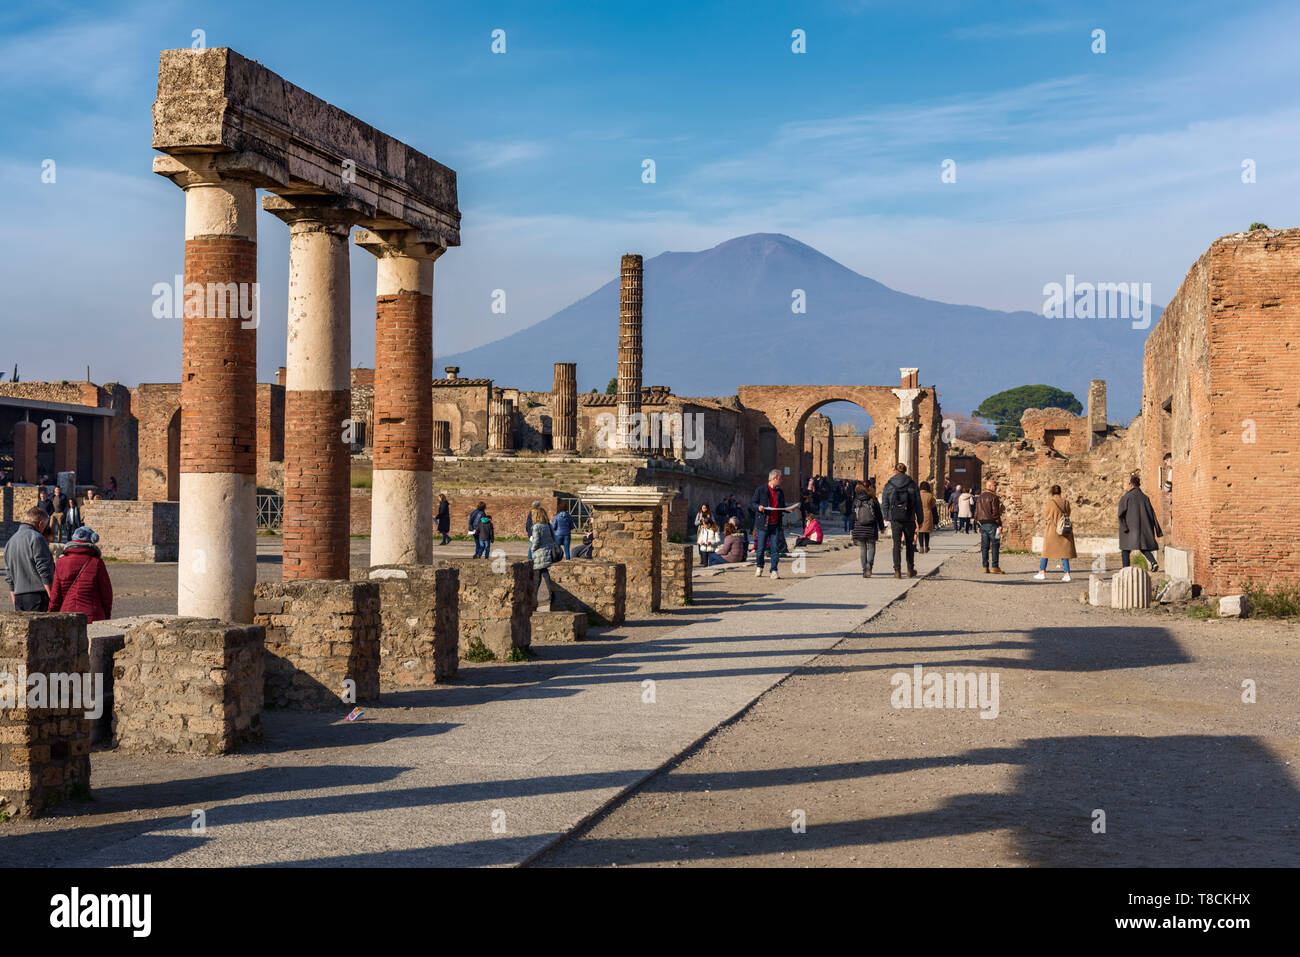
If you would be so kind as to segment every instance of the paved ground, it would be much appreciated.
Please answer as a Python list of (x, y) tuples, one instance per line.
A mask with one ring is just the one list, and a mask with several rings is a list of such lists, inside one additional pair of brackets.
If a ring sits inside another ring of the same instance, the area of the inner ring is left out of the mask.
[[(39, 821), (7, 824), (0, 839), (0, 864), (246, 864), (295, 862), (341, 864), (509, 864), (523, 861), (706, 735), (804, 662), (830, 647), (874, 610), (919, 581), (881, 578), (863, 582), (848, 551), (809, 549), (806, 571), (774, 582), (738, 566), (700, 575), (696, 606), (599, 635), (594, 642), (541, 648), (542, 659), (531, 664), (466, 666), (461, 684), (389, 696), (360, 723), (346, 725), (333, 716), (267, 713), (267, 746), (226, 758), (135, 757), (100, 751), (93, 758), (94, 802)], [(196, 836), (190, 828), (193, 810), (205, 812), (207, 833)], [(947, 553), (938, 549), (920, 563), (928, 571)], [(646, 680), (654, 682), (654, 701), (648, 700)]]
[[(1006, 578), (985, 577), (974, 554), (962, 554), (840, 644), (802, 668), (667, 773), (660, 774), (585, 831), (541, 858), (541, 865), (944, 866), (1300, 866), (1300, 690), (1295, 679), (1300, 640), (1294, 623), (1193, 620), (1183, 612), (1120, 612), (1078, 604), (1087, 580), (1034, 582), (1034, 558), (1005, 556)], [(999, 717), (983, 720), (978, 710), (893, 708), (891, 676), (917, 665), (946, 672), (998, 675)], [(1256, 682), (1258, 703), (1242, 703), (1242, 681)], [(1093, 833), (1095, 811), (1105, 811), (1105, 833)], [(794, 831), (796, 810), (806, 819), (803, 834)]]

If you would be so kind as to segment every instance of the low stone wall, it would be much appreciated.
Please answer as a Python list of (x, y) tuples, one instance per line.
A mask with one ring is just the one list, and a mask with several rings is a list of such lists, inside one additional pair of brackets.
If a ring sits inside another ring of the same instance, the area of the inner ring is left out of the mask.
[(593, 555), (596, 559), (617, 561), (627, 566), (626, 585), (626, 612), (639, 615), (658, 613), (662, 600), (662, 551), (666, 544), (662, 540), (662, 508), (639, 506), (602, 506), (594, 511), (592, 525), (594, 534)]
[(619, 625), (626, 619), (626, 567), (620, 563), (590, 559), (573, 559), (553, 564), (549, 569), (554, 588), (551, 604), (552, 611), (584, 612), (595, 625)]
[(531, 562), (508, 562), (501, 558), (489, 559), (441, 559), (433, 567), (455, 569), (459, 572), (458, 603), (459, 629), (458, 654), (464, 659), (475, 644), (480, 643), (500, 660), (507, 658), (513, 648), (531, 645), (531, 615), (534, 609)]
[(99, 547), (104, 557), (128, 561), (151, 562), (173, 562), (178, 560), (179, 524), (179, 503), (97, 499), (82, 506), (82, 521), (100, 535)]
[(266, 628), (265, 701), (267, 708), (310, 710), (351, 707), (360, 703), (378, 700), (380, 692), (380, 634), (381, 622), (379, 585), (372, 582), (301, 580), (286, 582), (262, 582), (255, 591), (255, 623)]
[(665, 542), (662, 546), (661, 563), (661, 608), (674, 608), (693, 604), (692, 580), (695, 546), (669, 543)]
[[(81, 706), (28, 708), (28, 679), (39, 674), (46, 676), (47, 688), (53, 675), (86, 676), (90, 671), (84, 616), (73, 614), (28, 614), (0, 610), (0, 673), (9, 677), (0, 679), (0, 812), (13, 817), (31, 817), (72, 795), (73, 790), (90, 791), (90, 721), (85, 718), (86, 699), (73, 703)], [(47, 696), (45, 704), (60, 703)]]
[(533, 643), (570, 642), (582, 640), (586, 635), (588, 624), (586, 615), (581, 612), (556, 611), (544, 612), (539, 611), (533, 614), (531, 624)]
[(244, 743), (262, 738), (265, 632), (262, 627), (208, 619), (167, 616), (128, 620), (122, 649), (114, 655), (114, 736), (119, 749), (130, 751), (163, 751), (191, 754), (223, 754), (232, 752)]
[(353, 577), (372, 581), (378, 586), (380, 603), (380, 674), (381, 690), (428, 686), (455, 679), (458, 673), (459, 611), (459, 569), (418, 565), (386, 565), (354, 570)]

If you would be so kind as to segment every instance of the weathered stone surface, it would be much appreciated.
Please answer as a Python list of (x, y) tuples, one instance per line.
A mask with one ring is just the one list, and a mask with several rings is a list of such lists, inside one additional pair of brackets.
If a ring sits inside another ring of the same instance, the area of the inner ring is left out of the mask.
[(1163, 550), (1162, 568), (1172, 578), (1182, 578), (1194, 581), (1192, 551), (1189, 549), (1166, 546)]
[(458, 613), (459, 625), (458, 654), (463, 659), (477, 640), (503, 660), (514, 647), (528, 647), (531, 642), (531, 617), (534, 607), (531, 562), (506, 562), (500, 558), (488, 560), (476, 559), (449, 559), (436, 562), (434, 567), (454, 569), (458, 572)]
[(264, 630), (261, 626), (173, 616), (127, 619), (122, 650), (115, 655), (114, 734), (118, 748), (129, 751), (164, 751), (193, 754), (227, 754), (245, 742), (261, 738), (264, 683)]
[(1092, 606), (1111, 607), (1111, 582), (1103, 576), (1098, 574), (1094, 574), (1089, 576), (1089, 585), (1088, 600)]
[(1172, 603), (1190, 600), (1193, 595), (1193, 584), (1189, 578), (1171, 578), (1160, 590), (1157, 596), (1157, 601), (1161, 603)]
[(593, 625), (619, 625), (626, 619), (626, 566), (620, 563), (593, 559), (573, 559), (551, 565), (550, 573), (554, 587), (551, 603), (552, 611), (582, 612)]
[(1219, 601), (1218, 616), (1223, 617), (1235, 617), (1240, 618), (1249, 617), (1250, 607), (1249, 599), (1243, 594), (1222, 596)]
[(48, 696), (46, 704), (79, 703), (84, 706), (28, 708), (28, 679), (33, 676), (83, 676), (90, 672), (84, 616), (73, 614), (34, 614), (0, 611), (0, 676), (0, 693), (12, 697), (14, 707), (0, 706), (0, 812), (13, 817), (32, 817), (84, 788), (88, 793), (90, 782), (90, 722), (85, 716), (84, 702), (58, 702)]
[(661, 608), (675, 608), (691, 604), (693, 599), (692, 586), (692, 576), (695, 547), (691, 545), (664, 542), (662, 546), (661, 567)]
[(266, 628), (265, 699), (267, 708), (310, 710), (351, 707), (359, 703), (378, 700), (380, 692), (380, 607), (378, 582), (296, 580), (287, 582), (263, 582), (256, 588), (255, 622)]
[(1151, 607), (1151, 578), (1146, 570), (1137, 566), (1131, 566), (1118, 571), (1112, 580), (1112, 608), (1121, 609), (1135, 609)]
[(368, 570), (358, 569), (353, 574), (366, 576), (378, 585), (380, 602), (380, 674), (381, 690), (429, 686), (456, 678), (458, 673), (459, 607), (459, 570), (455, 568), (407, 565), (373, 567)]
[(586, 614), (581, 612), (568, 612), (560, 611), (542, 612), (538, 611), (532, 615), (532, 639), (534, 643), (553, 642), (570, 642), (582, 640), (586, 635), (588, 623)]

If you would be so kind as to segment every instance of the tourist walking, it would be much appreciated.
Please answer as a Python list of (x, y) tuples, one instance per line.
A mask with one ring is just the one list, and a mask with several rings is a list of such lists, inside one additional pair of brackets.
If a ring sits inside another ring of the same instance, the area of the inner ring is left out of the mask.
[(1063, 572), (1062, 582), (1070, 582), (1070, 560), (1077, 556), (1072, 525), (1070, 518), (1070, 505), (1063, 496), (1061, 486), (1053, 485), (1050, 489), (1045, 508), (1045, 528), (1039, 570), (1035, 576), (1035, 580), (1045, 580), (1047, 567), (1050, 560), (1060, 560)]
[(436, 515), (436, 530), (442, 537), (440, 544), (444, 546), (449, 543), (450, 515), (449, 502), (445, 494), (440, 493), (438, 507)]
[(1119, 543), (1122, 567), (1128, 567), (1130, 563), (1130, 551), (1138, 550), (1145, 557), (1152, 572), (1159, 570), (1154, 551), (1158, 548), (1157, 538), (1164, 536), (1150, 500), (1140, 488), (1140, 475), (1135, 472), (1130, 477), (1130, 488), (1120, 500), (1118, 509), (1119, 529)]
[(480, 501), (475, 508), (469, 515), (467, 532), (474, 538), (476, 545), (474, 558), (480, 557), (480, 543), (478, 533), (481, 517), (486, 514), (486, 507), (484, 502)]
[(533, 570), (534, 600), (535, 606), (539, 604), (540, 586), (544, 579), (548, 590), (548, 603), (553, 599), (553, 586), (549, 572), (550, 567), (556, 559), (556, 543), (553, 530), (545, 509), (538, 504), (530, 512), (531, 524), (530, 541)]
[(771, 555), (770, 578), (779, 579), (778, 567), (781, 539), (781, 524), (786, 508), (784, 491), (781, 485), (782, 472), (774, 469), (769, 472), (768, 481), (756, 489), (751, 501), (751, 507), (755, 514), (754, 524), (756, 567), (756, 578), (762, 575), (764, 550), (769, 549)]
[(699, 552), (700, 560), (702, 564), (708, 564), (703, 549), (698, 547), (701, 539), (701, 534), (707, 523), (714, 523), (716, 533), (716, 522), (713, 514), (710, 510), (708, 504), (702, 504), (694, 519), (694, 528), (697, 539), (697, 548)]
[(79, 613), (86, 615), (88, 623), (112, 618), (113, 592), (108, 570), (97, 545), (100, 537), (88, 526), (83, 525), (74, 532), (71, 541), (56, 563), (49, 607), (50, 612)]
[(921, 521), (917, 528), (917, 550), (923, 553), (928, 553), (930, 549), (930, 536), (934, 532), (938, 519), (936, 498), (931, 490), (929, 481), (921, 482), (918, 488), (920, 500)]
[(567, 509), (561, 506), (551, 522), (556, 543), (562, 547), (566, 561), (571, 557), (571, 536), (574, 526), (573, 517)]
[(42, 508), (32, 507), (26, 512), (21, 524), (7, 543), (5, 549), (5, 578), (11, 597), (11, 605), (15, 611), (43, 612), (48, 610), (50, 594), (54, 579), (54, 562), (45, 533), (49, 520), (48, 514)]
[(895, 578), (901, 578), (901, 552), (906, 551), (907, 577), (916, 577), (914, 539), (917, 527), (921, 524), (920, 495), (916, 482), (907, 474), (907, 466), (900, 462), (895, 467), (893, 476), (887, 481), (882, 498), (883, 512), (891, 530), (893, 542), (892, 558)]
[(985, 486), (985, 490), (975, 499), (974, 518), (979, 528), (980, 536), (981, 561), (985, 573), (1004, 574), (999, 565), (1000, 534), (1002, 526), (1003, 508), (1000, 499), (996, 494), (996, 483), (990, 479)]
[(968, 489), (960, 492), (957, 501), (958, 513), (962, 531), (968, 534), (972, 532), (972, 522), (976, 498), (972, 491)]
[(884, 529), (884, 520), (880, 505), (876, 500), (874, 483), (859, 483), (855, 488), (852, 503), (853, 524), (851, 530), (851, 539), (857, 544), (858, 548), (863, 578), (871, 578), (878, 536)]
[(485, 509), (479, 512), (478, 521), (474, 534), (476, 548), (475, 557), (489, 558), (492, 544), (495, 538), (493, 521)]
[(541, 504), (540, 500), (535, 500), (531, 503), (529, 511), (526, 516), (525, 527), (525, 531), (526, 537), (529, 543), (528, 548), (527, 558), (531, 561), (533, 557), (532, 535), (533, 529), (533, 514), (536, 510), (541, 508)]

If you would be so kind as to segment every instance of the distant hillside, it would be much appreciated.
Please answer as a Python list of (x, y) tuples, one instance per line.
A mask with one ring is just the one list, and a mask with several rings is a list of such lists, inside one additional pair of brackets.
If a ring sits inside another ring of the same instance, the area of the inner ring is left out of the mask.
[[(1090, 378), (1106, 378), (1111, 421), (1128, 421), (1140, 406), (1142, 352), (1147, 332), (1122, 319), (1050, 319), (1025, 311), (1011, 313), (939, 302), (897, 292), (840, 264), (807, 245), (781, 234), (752, 234), (697, 253), (666, 252), (644, 263), (644, 385), (667, 385), (680, 395), (732, 395), (740, 384), (827, 383), (896, 384), (900, 367), (919, 366), (922, 385), (936, 385), (946, 411), (969, 412), (988, 396), (1014, 386), (1043, 382), (1066, 389), (1085, 401)], [(527, 389), (550, 390), (554, 361), (577, 361), (579, 390), (603, 390), (616, 371), (618, 312), (617, 256), (610, 256), (616, 273), (609, 283), (536, 325), (475, 349), (439, 358), (436, 365), (460, 364), (463, 375), (492, 378), (500, 384)], [(805, 290), (807, 314), (791, 313), (794, 289)], [(1159, 307), (1152, 307), (1152, 327), (1159, 318)]]

